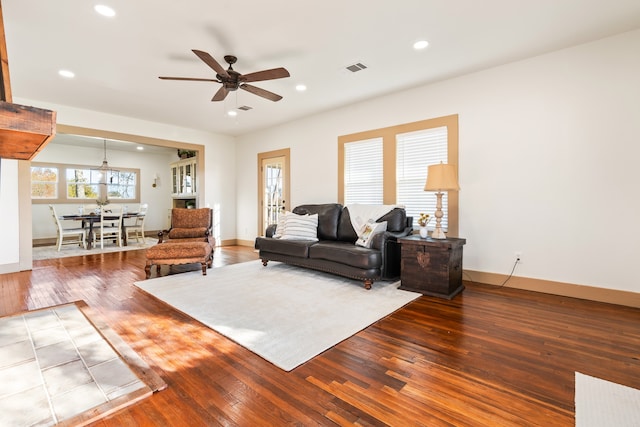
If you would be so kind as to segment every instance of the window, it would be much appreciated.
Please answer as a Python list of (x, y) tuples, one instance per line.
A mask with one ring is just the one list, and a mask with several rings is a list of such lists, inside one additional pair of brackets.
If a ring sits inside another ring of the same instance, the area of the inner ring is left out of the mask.
[(31, 197), (34, 199), (58, 199), (58, 168), (54, 167), (31, 167)]
[[(107, 185), (108, 191), (108, 199), (119, 199), (128, 200), (136, 198), (136, 187), (137, 175), (135, 172), (119, 171), (108, 175)], [(189, 186), (192, 184), (189, 180)]]
[(345, 204), (383, 204), (383, 169), (382, 154), (383, 142), (382, 137), (368, 140), (352, 142), (345, 144), (344, 193)]
[(103, 178), (103, 172), (95, 169), (79, 168), (67, 168), (66, 173), (67, 189), (66, 193), (68, 199), (95, 199), (102, 195), (101, 186), (105, 186), (105, 191), (107, 198), (111, 200), (116, 199), (130, 200), (136, 198), (136, 173), (128, 171), (108, 171)]
[[(377, 203), (404, 205), (408, 216), (413, 216), (414, 222), (421, 211), (432, 215), (435, 211), (436, 198), (434, 192), (424, 192), (428, 165), (441, 162), (458, 165), (458, 115), (443, 117), (378, 129), (338, 137), (338, 190), (339, 202), (343, 204), (360, 203), (372, 204)], [(443, 228), (455, 237), (458, 232), (458, 192), (451, 192), (443, 196)], [(367, 165), (382, 165), (375, 173), (359, 175), (358, 188), (362, 194), (358, 194), (357, 198), (353, 196), (354, 179), (352, 169), (354, 163), (362, 168)], [(353, 147), (363, 148), (372, 141), (381, 141), (381, 148), (371, 152), (365, 161), (359, 160)], [(382, 188), (382, 197), (380, 197), (380, 184)]]
[[(442, 127), (411, 132), (396, 135), (396, 203), (404, 205), (408, 216), (419, 217), (420, 213), (427, 213), (433, 216), (436, 209), (436, 199), (435, 192), (424, 192), (427, 173), (427, 166), (441, 162), (448, 163), (447, 152), (447, 127)], [(447, 210), (448, 200), (448, 194), (444, 193), (442, 200), (442, 209), (444, 214), (441, 224), (442, 228), (447, 230), (448, 218)], [(435, 226), (435, 220), (427, 225), (431, 227)]]
[(96, 199), (99, 195), (99, 185), (101, 175), (96, 171), (89, 169), (66, 168), (66, 197), (69, 199)]
[(104, 197), (112, 201), (120, 200), (134, 202), (139, 202), (139, 169), (126, 169), (115, 171), (108, 171), (103, 178), (102, 171), (86, 166), (55, 164), (32, 163), (31, 170), (32, 203), (71, 203), (92, 201)]

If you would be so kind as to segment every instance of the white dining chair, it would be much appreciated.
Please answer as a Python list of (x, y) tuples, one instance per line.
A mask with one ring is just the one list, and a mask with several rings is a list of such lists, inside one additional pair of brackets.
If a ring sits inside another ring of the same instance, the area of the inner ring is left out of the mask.
[(100, 246), (102, 250), (104, 247), (104, 242), (105, 238), (110, 239), (110, 238), (114, 239), (120, 248), (122, 245), (122, 219), (123, 211), (122, 207), (115, 207), (104, 207), (101, 209), (100, 216), (101, 217), (99, 227), (93, 231), (96, 235), (96, 242), (98, 237), (100, 238)]
[(54, 205), (48, 205), (57, 229), (57, 239), (56, 243), (57, 251), (60, 251), (63, 244), (76, 244), (81, 246), (86, 249), (86, 241), (87, 231), (85, 228), (75, 227), (69, 227), (65, 228), (56, 211)]
[(126, 240), (130, 241), (132, 233), (138, 243), (142, 240), (142, 243), (146, 244), (144, 232), (144, 226), (146, 215), (148, 209), (148, 205), (148, 203), (140, 204), (138, 215), (134, 219), (135, 221), (130, 225), (125, 225)]

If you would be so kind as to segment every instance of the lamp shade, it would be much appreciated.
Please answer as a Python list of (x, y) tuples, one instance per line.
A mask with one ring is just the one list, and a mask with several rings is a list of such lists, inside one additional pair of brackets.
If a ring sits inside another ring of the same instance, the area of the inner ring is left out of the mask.
[(429, 165), (428, 168), (427, 180), (423, 191), (457, 191), (460, 189), (458, 183), (456, 169), (455, 165), (446, 164), (440, 163), (441, 164)]

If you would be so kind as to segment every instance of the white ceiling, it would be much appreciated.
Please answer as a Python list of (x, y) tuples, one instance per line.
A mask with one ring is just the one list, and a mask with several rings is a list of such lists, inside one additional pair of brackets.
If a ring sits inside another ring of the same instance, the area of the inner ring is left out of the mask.
[[(268, 1), (196, 0), (66, 0), (62, 1), (2, 0), (13, 97), (43, 101), (229, 135), (238, 135), (362, 100), (556, 50), (640, 27), (640, 0), (454, 0), (340, 0), (272, 0)], [(220, 84), (159, 80), (158, 75), (215, 78), (215, 73), (190, 51), (204, 49), (224, 65), (223, 55), (232, 54), (239, 58), (234, 68), (242, 74), (281, 66), (288, 69), (292, 77), (253, 84), (281, 95), (285, 98), (275, 103), (241, 90), (227, 96), (227, 107), (248, 105), (254, 108), (232, 120), (224, 115), (225, 104), (210, 101)], [(108, 19), (95, 13), (92, 7), (100, 2), (116, 9), (117, 16)], [(411, 44), (420, 39), (427, 39), (431, 45), (423, 51), (414, 51)], [(346, 72), (345, 67), (360, 61), (369, 68), (356, 73)], [(71, 69), (77, 76), (71, 80), (58, 77), (58, 69)], [(299, 94), (294, 88), (297, 83), (306, 83), (308, 90)]]

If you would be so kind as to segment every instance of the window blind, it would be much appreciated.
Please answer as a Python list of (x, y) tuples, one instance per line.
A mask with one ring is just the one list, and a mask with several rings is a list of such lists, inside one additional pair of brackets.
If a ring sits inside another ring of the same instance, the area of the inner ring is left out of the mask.
[(344, 183), (344, 195), (345, 205), (352, 204), (383, 204), (383, 138), (375, 138), (373, 139), (351, 142), (345, 144), (344, 151), (345, 160)]
[[(448, 143), (447, 126), (439, 127), (396, 135), (396, 203), (405, 206), (407, 216), (414, 216), (414, 227), (418, 227), (417, 220), (420, 213), (426, 213), (433, 217), (436, 209), (436, 197), (434, 192), (425, 192), (424, 188), (427, 177), (427, 166), (441, 162), (447, 163), (447, 151)], [(444, 216), (441, 223), (444, 230), (448, 230), (448, 196), (445, 191), (442, 199)], [(427, 224), (431, 230), (435, 225), (435, 217)]]

